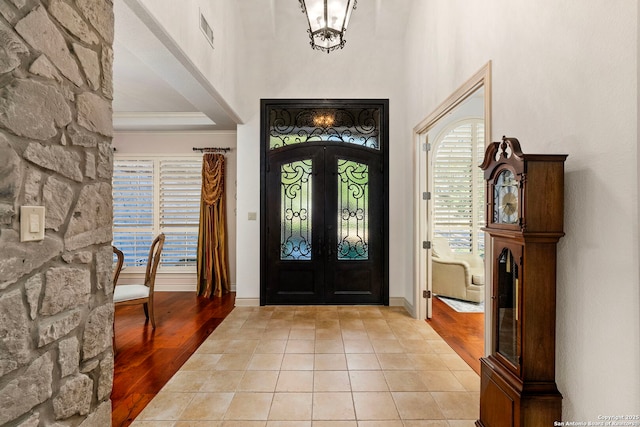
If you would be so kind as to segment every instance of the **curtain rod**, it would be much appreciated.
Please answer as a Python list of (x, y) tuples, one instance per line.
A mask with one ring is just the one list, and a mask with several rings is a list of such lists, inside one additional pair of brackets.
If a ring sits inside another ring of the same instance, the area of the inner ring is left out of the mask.
[(206, 152), (227, 152), (231, 151), (231, 147), (219, 147), (221, 148), (215, 147), (193, 147), (192, 149), (193, 151)]

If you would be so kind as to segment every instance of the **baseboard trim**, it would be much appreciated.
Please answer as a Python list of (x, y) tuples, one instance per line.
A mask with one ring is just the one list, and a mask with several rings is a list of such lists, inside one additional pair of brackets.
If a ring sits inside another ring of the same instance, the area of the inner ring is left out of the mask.
[(238, 307), (255, 307), (260, 306), (260, 298), (240, 298), (236, 297), (235, 302), (235, 306)]
[[(154, 292), (197, 292), (196, 278), (196, 274), (184, 273), (170, 273), (168, 274), (158, 274), (156, 277)], [(138, 272), (123, 272), (119, 278), (118, 283), (121, 284), (130, 284), (143, 283), (145, 274)], [(231, 282), (230, 289), (231, 293), (236, 291), (236, 284)]]
[(389, 306), (404, 306), (405, 304), (406, 299), (403, 297), (390, 297), (389, 300)]
[(404, 307), (407, 312), (413, 317), (415, 318), (416, 317), (415, 308), (406, 298), (402, 297), (390, 297), (389, 300), (389, 306), (391, 306)]
[(407, 300), (405, 298), (404, 307), (405, 309), (412, 317), (417, 319), (418, 315), (416, 311), (416, 307)]

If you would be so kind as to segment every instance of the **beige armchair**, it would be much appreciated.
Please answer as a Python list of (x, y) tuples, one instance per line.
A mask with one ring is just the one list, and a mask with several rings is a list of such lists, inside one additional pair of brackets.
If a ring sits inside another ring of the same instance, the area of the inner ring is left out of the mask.
[(455, 253), (450, 248), (446, 238), (438, 237), (433, 239), (432, 248), (432, 288), (434, 294), (478, 303), (484, 301), (484, 264), (482, 258), (476, 255)]

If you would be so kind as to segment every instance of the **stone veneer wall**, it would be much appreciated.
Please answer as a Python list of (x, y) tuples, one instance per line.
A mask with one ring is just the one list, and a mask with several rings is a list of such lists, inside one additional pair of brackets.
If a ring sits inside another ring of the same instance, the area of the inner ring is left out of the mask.
[[(112, 292), (112, 201), (111, 188), (112, 166), (112, 115), (113, 5), (111, 0), (0, 0), (0, 426), (110, 426), (113, 373), (112, 330), (113, 315)], [(22, 204), (46, 206), (46, 232), (44, 241), (23, 243), (19, 241), (19, 208)]]

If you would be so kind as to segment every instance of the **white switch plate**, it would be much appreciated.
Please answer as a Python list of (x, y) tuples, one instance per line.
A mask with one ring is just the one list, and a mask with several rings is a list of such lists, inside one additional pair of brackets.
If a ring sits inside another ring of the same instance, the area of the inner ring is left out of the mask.
[(45, 225), (45, 206), (21, 206), (20, 211), (20, 230), (21, 242), (39, 241), (44, 239)]
[(255, 212), (248, 212), (248, 220), (254, 221), (257, 220), (257, 213)]

